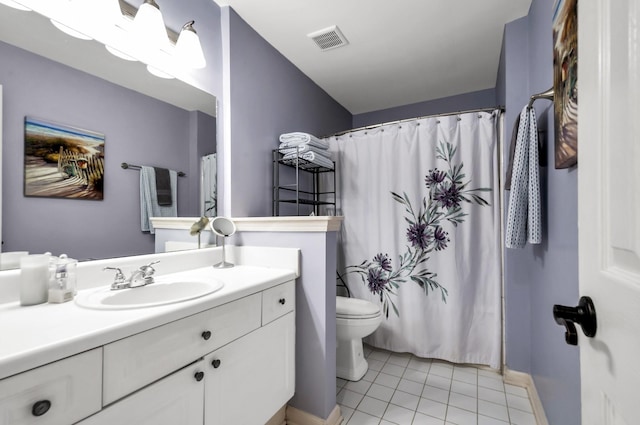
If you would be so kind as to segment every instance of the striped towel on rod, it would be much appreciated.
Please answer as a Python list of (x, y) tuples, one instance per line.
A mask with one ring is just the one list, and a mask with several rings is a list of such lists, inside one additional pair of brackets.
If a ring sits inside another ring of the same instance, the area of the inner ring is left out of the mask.
[(527, 241), (531, 244), (541, 244), (540, 186), (539, 179), (538, 142), (537, 124), (535, 110), (525, 106), (521, 112), (514, 157), (510, 196), (508, 210), (505, 244), (507, 248), (523, 248)]

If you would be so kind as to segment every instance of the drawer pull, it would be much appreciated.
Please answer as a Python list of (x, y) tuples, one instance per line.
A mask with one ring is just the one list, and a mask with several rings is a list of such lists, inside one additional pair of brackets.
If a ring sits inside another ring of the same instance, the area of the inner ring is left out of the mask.
[(48, 400), (40, 400), (34, 404), (32, 408), (32, 412), (33, 416), (37, 416), (35, 417), (41, 416), (47, 413), (51, 406), (51, 402)]
[(204, 340), (209, 340), (211, 336), (211, 332), (209, 331), (203, 331), (201, 335)]
[(285, 298), (281, 298), (280, 300), (279, 298), (279, 303), (282, 305), (284, 305), (286, 301), (286, 299)]
[(214, 359), (212, 362), (212, 366), (217, 369), (220, 366), (221, 362), (219, 359)]
[(196, 372), (194, 376), (196, 380), (196, 381), (201, 382), (204, 377), (204, 372), (200, 371), (198, 372)]

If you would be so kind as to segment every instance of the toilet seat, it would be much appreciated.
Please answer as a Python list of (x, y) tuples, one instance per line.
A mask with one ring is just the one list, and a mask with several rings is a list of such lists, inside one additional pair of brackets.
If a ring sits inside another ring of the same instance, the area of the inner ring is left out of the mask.
[(336, 317), (344, 319), (368, 319), (378, 317), (381, 313), (380, 309), (377, 305), (365, 300), (336, 296)]

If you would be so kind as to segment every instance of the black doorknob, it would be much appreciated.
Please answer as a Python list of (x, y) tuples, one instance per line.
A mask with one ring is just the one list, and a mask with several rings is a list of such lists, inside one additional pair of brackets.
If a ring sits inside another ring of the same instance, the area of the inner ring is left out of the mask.
[(283, 305), (286, 303), (286, 299), (285, 298), (281, 298), (280, 300), (279, 298), (279, 302), (282, 306)]
[(211, 336), (211, 332), (209, 331), (203, 331), (201, 335), (204, 340), (209, 340)]
[(41, 416), (47, 413), (51, 406), (51, 402), (48, 400), (40, 400), (33, 404), (32, 411), (33, 416)]
[(194, 377), (199, 383), (204, 377), (204, 372), (200, 371), (199, 371), (195, 373)]
[(217, 369), (220, 366), (221, 362), (219, 359), (214, 359), (212, 362), (212, 366)]
[(575, 324), (579, 324), (587, 337), (594, 337), (597, 330), (597, 324), (595, 308), (593, 303), (590, 297), (582, 296), (577, 307), (570, 307), (559, 305), (554, 305), (553, 310), (553, 316), (556, 322), (560, 325), (565, 326), (565, 341), (571, 345), (577, 345), (578, 339)]

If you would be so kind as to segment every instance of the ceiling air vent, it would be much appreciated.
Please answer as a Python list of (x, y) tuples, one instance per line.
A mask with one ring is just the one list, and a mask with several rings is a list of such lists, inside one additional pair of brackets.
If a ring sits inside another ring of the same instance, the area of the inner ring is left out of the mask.
[(336, 25), (311, 33), (307, 34), (307, 37), (311, 38), (318, 46), (322, 50), (328, 50), (347, 45), (349, 43)]

